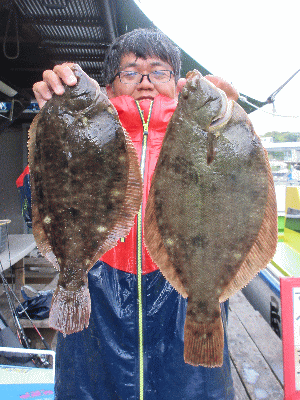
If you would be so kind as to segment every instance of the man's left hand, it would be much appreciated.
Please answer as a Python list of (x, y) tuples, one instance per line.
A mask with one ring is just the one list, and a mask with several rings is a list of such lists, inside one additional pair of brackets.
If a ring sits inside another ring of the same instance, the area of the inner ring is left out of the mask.
[[(233, 86), (223, 79), (223, 78), (211, 75), (208, 75), (204, 77), (215, 85), (215, 86), (224, 91), (228, 99), (228, 100), (232, 100), (237, 101), (239, 97), (239, 93), (238, 92)], [(180, 78), (177, 84), (178, 89), (180, 93), (186, 83), (186, 79), (184, 78)]]

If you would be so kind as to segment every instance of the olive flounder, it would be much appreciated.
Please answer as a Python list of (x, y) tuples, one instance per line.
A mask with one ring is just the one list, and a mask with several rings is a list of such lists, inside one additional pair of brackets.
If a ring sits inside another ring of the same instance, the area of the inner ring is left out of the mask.
[(142, 197), (142, 183), (137, 155), (132, 143), (120, 124), (116, 110), (94, 81), (90, 80), (77, 64), (73, 68), (79, 82), (73, 87), (65, 87), (65, 93), (61, 96), (54, 95), (41, 110), (32, 123), (29, 132), (29, 160), (33, 206), (33, 233), (39, 250), (60, 270), (58, 285), (54, 294), (48, 324), (53, 328), (67, 334), (79, 331), (88, 326), (90, 313), (90, 298), (88, 288), (87, 272), (104, 253), (116, 245), (118, 239), (128, 234), (141, 203)]
[(277, 243), (277, 214), (274, 184), (267, 155), (244, 110), (236, 102), (226, 100), (226, 96), (207, 80), (197, 70), (187, 74), (187, 81), (174, 114), (169, 123), (152, 181), (145, 213), (145, 242), (150, 254), (168, 280), (188, 301), (184, 335), (184, 358), (187, 363), (211, 367), (222, 366), (223, 360), (224, 336), (219, 304), (246, 285), (259, 271), (265, 267), (274, 254)]

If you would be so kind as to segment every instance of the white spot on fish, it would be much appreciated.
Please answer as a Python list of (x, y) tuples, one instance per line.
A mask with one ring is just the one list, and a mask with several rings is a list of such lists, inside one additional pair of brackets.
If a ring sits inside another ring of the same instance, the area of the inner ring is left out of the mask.
[(49, 224), (51, 221), (51, 217), (50, 216), (46, 216), (43, 221), (44, 221), (45, 224)]
[(98, 225), (97, 230), (99, 233), (103, 233), (107, 231), (107, 228), (104, 226), (99, 226)]
[(88, 126), (88, 118), (87, 117), (83, 117), (82, 120), (82, 122), (84, 126)]
[(112, 196), (117, 197), (121, 194), (119, 190), (115, 189), (114, 188), (111, 192)]
[(166, 245), (169, 246), (174, 246), (174, 242), (175, 243), (173, 239), (169, 238), (166, 240)]
[(74, 117), (69, 114), (65, 113), (63, 116), (64, 123), (68, 125), (67, 126), (71, 125), (74, 121)]
[(241, 253), (236, 252), (235, 254), (234, 252), (234, 259), (235, 257), (237, 261), (238, 260), (242, 257)]

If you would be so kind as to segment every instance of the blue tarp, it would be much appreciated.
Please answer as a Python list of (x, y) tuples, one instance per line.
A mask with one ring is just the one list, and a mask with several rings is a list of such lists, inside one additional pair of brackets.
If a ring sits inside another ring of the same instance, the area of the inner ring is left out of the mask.
[[(181, 400), (230, 400), (234, 398), (226, 334), (225, 339), (224, 363), (221, 368), (194, 367), (183, 362), (183, 332), (187, 301), (181, 297), (171, 285), (165, 280), (159, 270), (142, 276), (143, 306), (143, 359), (144, 363), (143, 396), (140, 395), (139, 346), (139, 329), (137, 295), (137, 275), (114, 269), (99, 260), (89, 273), (89, 286), (92, 303), (92, 310), (89, 327), (81, 332), (64, 337), (59, 333), (57, 348), (56, 400), (96, 400), (101, 399), (114, 400), (118, 399), (127, 400), (160, 400), (164, 399)], [(222, 318), (226, 320), (226, 307), (222, 305)]]

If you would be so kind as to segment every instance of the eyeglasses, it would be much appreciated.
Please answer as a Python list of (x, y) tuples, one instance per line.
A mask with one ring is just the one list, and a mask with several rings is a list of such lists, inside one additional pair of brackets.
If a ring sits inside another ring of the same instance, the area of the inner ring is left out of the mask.
[(121, 71), (117, 73), (114, 77), (112, 81), (113, 82), (118, 75), (119, 78), (121, 83), (126, 84), (140, 84), (145, 76), (147, 77), (150, 83), (156, 84), (160, 84), (169, 82), (171, 78), (172, 74), (174, 75), (173, 71), (167, 70), (158, 70), (152, 72), (148, 74), (143, 74), (133, 71)]

